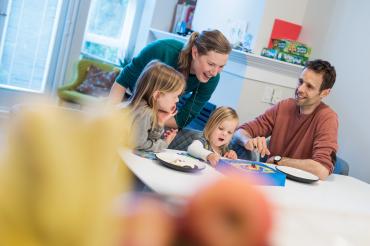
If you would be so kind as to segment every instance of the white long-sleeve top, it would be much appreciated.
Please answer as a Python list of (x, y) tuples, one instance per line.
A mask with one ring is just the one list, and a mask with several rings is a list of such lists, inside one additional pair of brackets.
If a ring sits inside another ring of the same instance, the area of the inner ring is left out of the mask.
[(207, 161), (207, 158), (209, 154), (213, 153), (213, 152), (205, 148), (205, 147), (201, 141), (199, 140), (194, 140), (191, 145), (189, 145), (187, 150), (188, 154), (197, 158), (199, 158), (205, 161)]

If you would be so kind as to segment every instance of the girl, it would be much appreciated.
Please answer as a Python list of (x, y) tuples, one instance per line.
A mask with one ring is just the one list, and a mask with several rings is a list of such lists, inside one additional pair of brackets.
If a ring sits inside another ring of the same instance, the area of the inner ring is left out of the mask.
[(235, 110), (229, 107), (219, 107), (212, 113), (204, 129), (203, 138), (194, 141), (188, 148), (188, 153), (196, 158), (200, 158), (204, 160), (209, 162), (213, 166), (215, 166), (221, 157), (224, 157), (232, 159), (237, 159), (237, 155), (235, 151), (229, 150), (228, 146), (237, 127), (239, 122), (238, 116)]
[(198, 115), (204, 105), (210, 98), (220, 79), (220, 73), (227, 61), (231, 49), (231, 45), (223, 34), (217, 30), (199, 32), (193, 32), (185, 46), (183, 42), (173, 39), (163, 39), (155, 41), (147, 45), (129, 64), (125, 66), (113, 85), (108, 99), (113, 103), (119, 103), (122, 99), (127, 89), (133, 91), (138, 78), (144, 67), (148, 63), (152, 60), (156, 59), (174, 68), (183, 74), (186, 80), (186, 87), (185, 94), (192, 93), (192, 96), (186, 100), (185, 106), (181, 108), (177, 115), (166, 122), (166, 126), (174, 128), (183, 128), (194, 118)]
[(185, 85), (185, 81), (183, 75), (171, 67), (158, 61), (151, 61), (144, 69), (138, 80), (136, 87), (129, 105), (132, 111), (133, 125), (136, 129), (135, 142), (135, 149), (140, 150), (159, 152), (168, 147), (176, 135), (177, 130), (171, 129), (167, 131), (163, 140), (161, 137), (164, 131), (164, 126), (166, 122), (177, 113), (176, 104), (179, 100), (179, 95), (183, 92)]

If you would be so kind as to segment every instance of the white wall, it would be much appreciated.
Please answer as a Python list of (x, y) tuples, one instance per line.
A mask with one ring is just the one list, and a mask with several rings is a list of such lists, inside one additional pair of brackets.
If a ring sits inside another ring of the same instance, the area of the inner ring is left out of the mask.
[(262, 48), (267, 46), (271, 33), (274, 21), (276, 18), (281, 19), (301, 25), (303, 22), (307, 4), (309, 0), (253, 0), (230, 0), (226, 1), (222, 0), (198, 0), (193, 21), (193, 26), (194, 30), (199, 31), (211, 28), (216, 28), (220, 30), (229, 37), (230, 31), (230, 22), (241, 20), (250, 23), (249, 31), (253, 36), (252, 49), (256, 54), (260, 54)]
[[(256, 42), (254, 50), (256, 54), (260, 54), (262, 48), (267, 47), (271, 33), (274, 21), (276, 18), (295, 23), (300, 25), (303, 23), (304, 17), (306, 10), (306, 6), (309, 1), (307, 0), (265, 0), (265, 8), (263, 14), (262, 20), (260, 26), (259, 32), (256, 38)], [(325, 2), (325, 0), (321, 2)]]
[(241, 91), (241, 95), (239, 98), (237, 109), (241, 124), (242, 123), (247, 122), (252, 120), (272, 106), (271, 104), (263, 102), (262, 99), (264, 95), (266, 87), (274, 88), (272, 89), (276, 90), (280, 90), (282, 98), (288, 98), (294, 96), (294, 88), (284, 87), (260, 81), (251, 79), (244, 80), (244, 86)]
[[(209, 29), (219, 29), (233, 44), (234, 40), (231, 30), (232, 26), (238, 26), (243, 27), (241, 31), (245, 31), (248, 22), (248, 33), (252, 34), (254, 38), (257, 34), (259, 29), (264, 7), (264, 0), (230, 0), (226, 1), (224, 0), (198, 0), (193, 19), (192, 26), (195, 31), (201, 31)], [(252, 48), (254, 43), (252, 38)]]
[(175, 9), (177, 2), (177, 0), (157, 0), (154, 12), (154, 14), (152, 22), (151, 27), (154, 28), (165, 31), (170, 32), (170, 31), (172, 27), (172, 23)]
[[(370, 25), (370, 17), (369, 12), (370, 6), (370, 2), (366, 0), (348, 1), (350, 0), (337, 0), (329, 7), (327, 13), (333, 13), (324, 15), (329, 22), (323, 24), (328, 26), (328, 30), (322, 30), (322, 33), (317, 33), (312, 38), (316, 43), (320, 42), (321, 46), (315, 54), (315, 57), (320, 57), (328, 60), (336, 67), (337, 73), (337, 80), (332, 92), (327, 101), (337, 112), (340, 120), (339, 137), (339, 155), (349, 162), (350, 168), (350, 175), (362, 179), (370, 184), (370, 116), (368, 109), (370, 102), (370, 95), (369, 97), (370, 85), (369, 62), (370, 52), (368, 48), (370, 41), (370, 33), (368, 28)], [(308, 9), (316, 10), (314, 12), (322, 14), (322, 1), (311, 1)], [(320, 19), (312, 19), (306, 22), (308, 26), (318, 26), (322, 25)]]
[(177, 0), (137, 0), (137, 6), (140, 7), (140, 16), (136, 17), (139, 19), (134, 27), (133, 33), (137, 34), (135, 39), (130, 39), (129, 51), (131, 48), (132, 52), (126, 57), (129, 59), (138, 54), (147, 44), (147, 43), (153, 41), (150, 39), (149, 30), (150, 28), (154, 28), (165, 31), (169, 31), (171, 27), (175, 7), (177, 3)]
[(324, 40), (328, 41), (327, 32), (331, 23), (334, 7), (336, 3), (336, 0), (326, 0), (324, 1), (320, 0), (310, 0), (307, 5), (306, 10), (304, 17), (303, 24), (303, 28), (299, 37), (299, 40), (309, 45), (312, 49), (311, 54), (311, 58), (317, 58), (322, 56), (323, 42)]

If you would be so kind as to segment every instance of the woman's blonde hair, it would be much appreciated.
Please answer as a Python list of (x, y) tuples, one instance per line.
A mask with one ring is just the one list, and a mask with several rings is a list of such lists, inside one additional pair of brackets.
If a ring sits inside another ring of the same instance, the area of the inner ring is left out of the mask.
[(147, 64), (139, 77), (137, 82), (135, 88), (132, 98), (130, 101), (129, 106), (134, 110), (138, 107), (141, 101), (143, 100), (147, 103), (149, 107), (153, 109), (153, 124), (157, 123), (156, 115), (158, 111), (158, 109), (155, 103), (154, 92), (158, 91), (161, 93), (166, 93), (175, 92), (181, 90), (183, 91), (185, 87), (185, 80), (183, 75), (173, 68), (157, 60), (153, 60)]
[(182, 50), (179, 55), (178, 64), (178, 70), (187, 78), (190, 72), (190, 68), (192, 60), (192, 48), (194, 45), (197, 49), (200, 55), (206, 55), (209, 51), (213, 51), (222, 54), (229, 54), (232, 48), (229, 42), (225, 36), (218, 30), (208, 30), (210, 31), (194, 32), (192, 33), (187, 43)]
[(212, 133), (223, 121), (228, 120), (235, 120), (239, 123), (239, 118), (237, 113), (233, 108), (229, 107), (225, 107), (221, 106), (223, 107), (218, 107), (211, 115), (205, 127), (203, 132), (204, 136), (207, 141), (210, 141), (210, 137)]

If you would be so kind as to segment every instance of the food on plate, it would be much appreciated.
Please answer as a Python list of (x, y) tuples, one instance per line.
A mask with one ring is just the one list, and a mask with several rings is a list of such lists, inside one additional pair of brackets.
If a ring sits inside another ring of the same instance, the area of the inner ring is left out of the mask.
[(163, 164), (171, 168), (173, 168), (177, 170), (190, 171), (197, 171), (202, 169), (205, 168), (205, 163), (201, 162), (198, 160), (192, 157), (178, 153), (163, 152), (161, 153), (157, 153), (156, 155), (158, 159), (162, 161)]
[(195, 161), (189, 158), (183, 157), (179, 158), (178, 158), (171, 161), (170, 163), (178, 166), (188, 166), (193, 168), (197, 166), (196, 165)]

